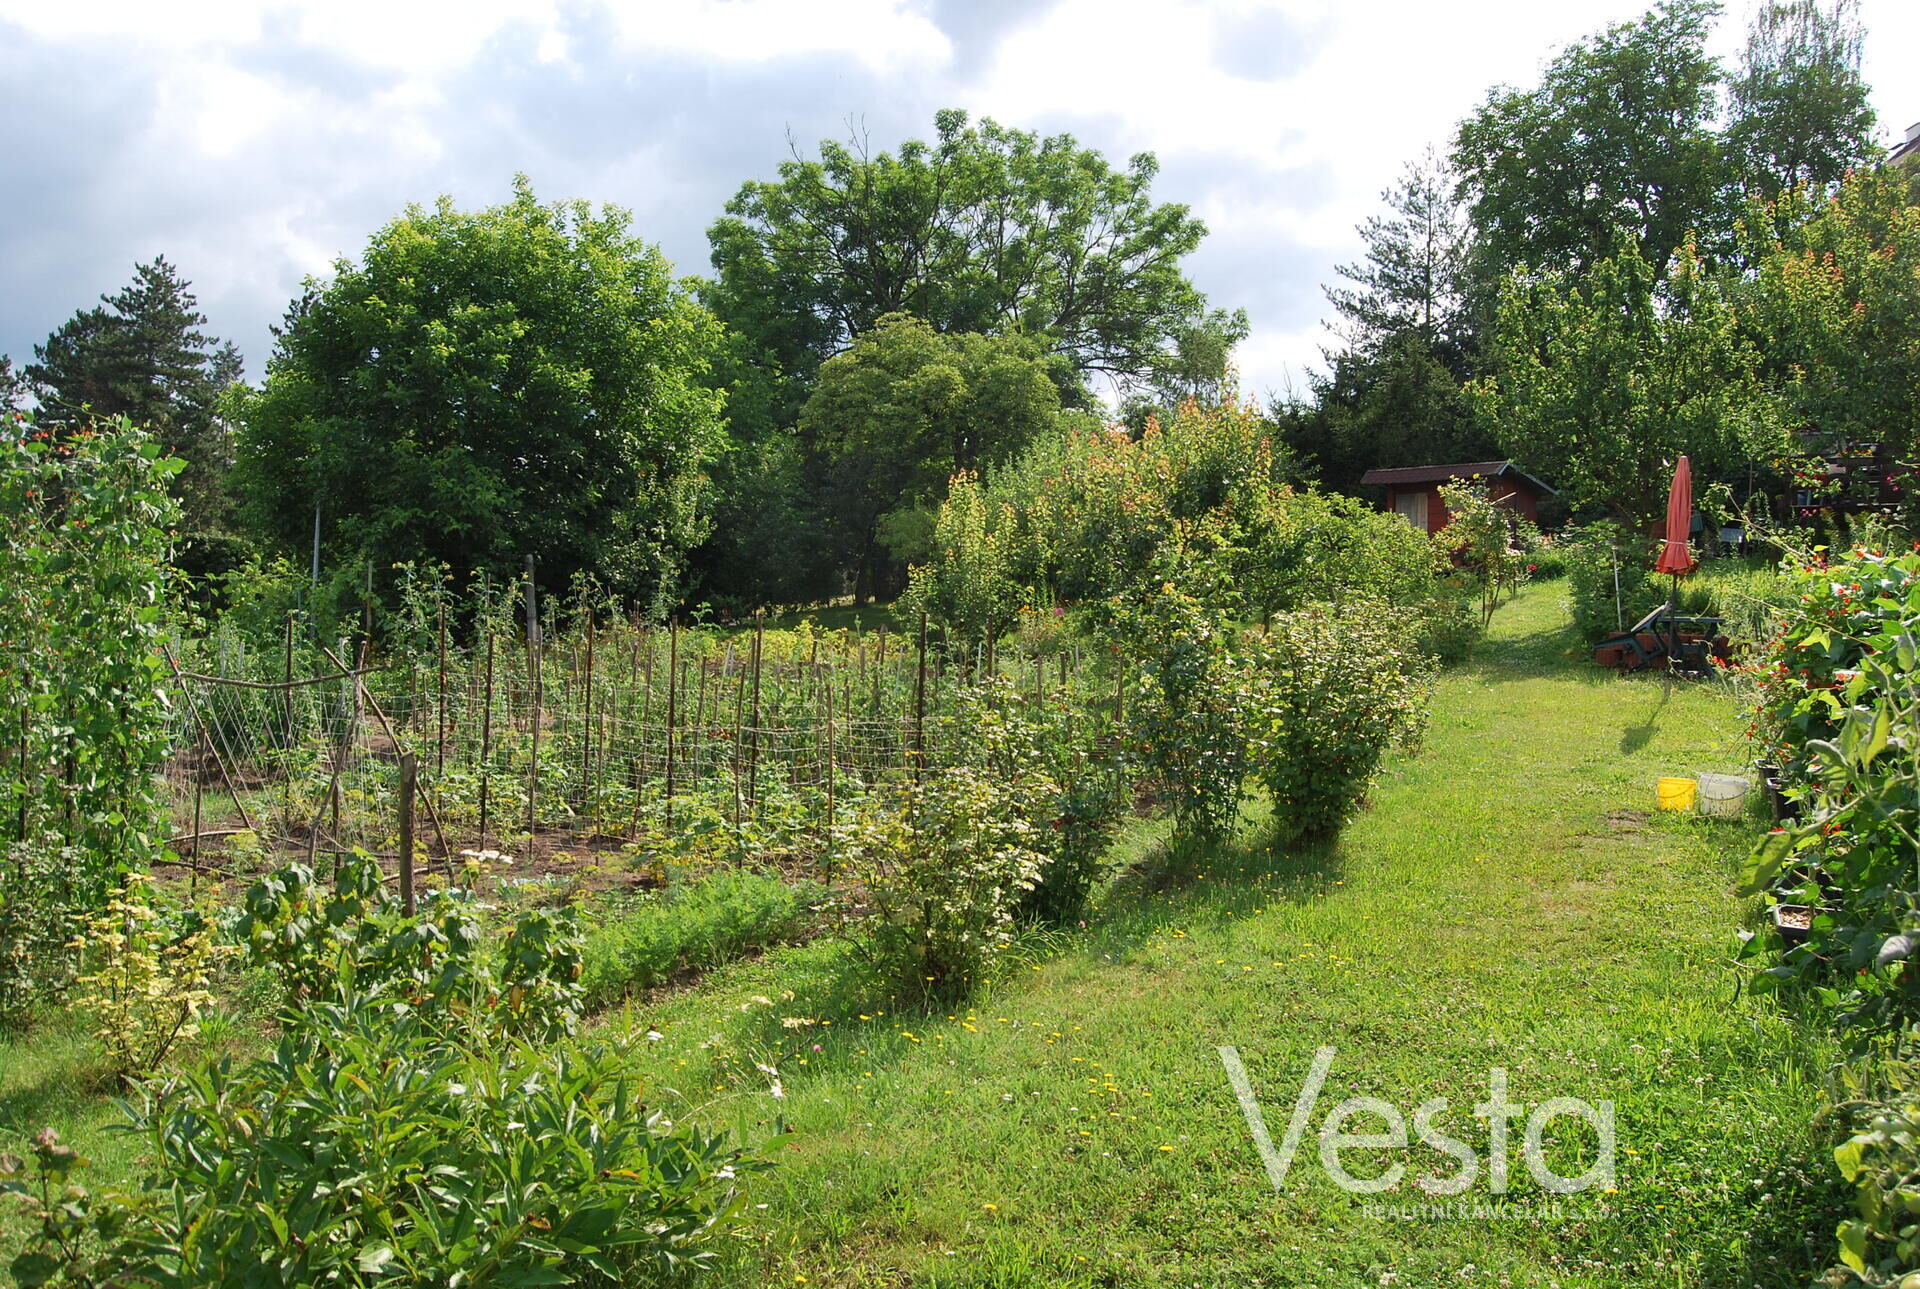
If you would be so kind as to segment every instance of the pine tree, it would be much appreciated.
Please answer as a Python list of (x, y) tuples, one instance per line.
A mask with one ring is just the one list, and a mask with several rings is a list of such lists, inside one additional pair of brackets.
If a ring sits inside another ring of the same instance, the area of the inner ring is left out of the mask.
[(242, 375), (242, 358), (232, 342), (218, 342), (198, 329), (207, 323), (187, 282), (163, 256), (136, 267), (134, 280), (119, 292), (74, 315), (34, 349), (36, 360), (23, 374), (41, 404), (40, 425), (54, 428), (81, 424), (94, 417), (123, 414), (149, 430), (188, 465), (173, 481), (187, 532), (225, 528), (230, 508), (223, 481), (232, 460), (229, 428), (219, 414), (218, 395)]
[(1341, 331), (1351, 346), (1372, 353), (1406, 332), (1417, 332), (1429, 348), (1445, 354), (1465, 346), (1464, 321), (1471, 246), (1464, 209), (1455, 197), (1456, 179), (1445, 159), (1431, 147), (1417, 160), (1406, 165), (1397, 183), (1381, 195), (1389, 213), (1368, 218), (1358, 229), (1367, 249), (1363, 262), (1338, 266), (1336, 271), (1354, 285), (1326, 288), (1326, 296), (1342, 317)]

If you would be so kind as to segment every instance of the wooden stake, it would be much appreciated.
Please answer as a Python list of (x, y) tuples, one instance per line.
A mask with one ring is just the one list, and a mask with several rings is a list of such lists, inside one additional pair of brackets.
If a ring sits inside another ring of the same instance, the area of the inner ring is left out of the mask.
[(399, 823), (399, 885), (403, 915), (413, 917), (416, 910), (414, 882), (414, 812), (417, 781), (417, 761), (414, 753), (405, 753), (400, 760)]
[(542, 691), (540, 623), (537, 614), (537, 600), (534, 559), (529, 555), (527, 563), (526, 604), (528, 628), (528, 667), (532, 710), (531, 757), (528, 770), (526, 832), (530, 849), (536, 830), (536, 808), (539, 772), (538, 758), (542, 719)]
[(479, 801), (480, 846), (483, 851), (487, 847), (489, 801), (491, 740), (494, 698), (494, 669), (495, 637), (490, 619), (485, 628), (485, 688), (481, 735)]

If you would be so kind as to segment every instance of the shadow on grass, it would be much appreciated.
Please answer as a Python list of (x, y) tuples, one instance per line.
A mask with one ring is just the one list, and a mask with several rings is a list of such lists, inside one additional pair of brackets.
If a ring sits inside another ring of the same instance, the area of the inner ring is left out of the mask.
[(1658, 719), (1672, 698), (1674, 683), (1670, 677), (1663, 677), (1659, 698), (1644, 721), (1624, 727), (1618, 747), (1623, 754), (1632, 754), (1647, 746), (1658, 732)]
[[(0, 1088), (0, 1141), (31, 1135), (50, 1125), (66, 1123), (86, 1115), (107, 1098), (122, 1095), (121, 1086), (102, 1060), (57, 1041), (37, 1051), (16, 1046), (9, 1056), (23, 1068)], [(31, 1035), (23, 1043), (34, 1042)]]
[(1164, 835), (1141, 847), (1100, 899), (1080, 944), (1093, 953), (1118, 953), (1178, 925), (1222, 922), (1282, 902), (1303, 905), (1329, 893), (1342, 878), (1343, 866), (1339, 837), (1287, 842), (1280, 840), (1270, 816), (1261, 808), (1244, 816), (1240, 830), (1227, 841), (1183, 854), (1175, 852)]

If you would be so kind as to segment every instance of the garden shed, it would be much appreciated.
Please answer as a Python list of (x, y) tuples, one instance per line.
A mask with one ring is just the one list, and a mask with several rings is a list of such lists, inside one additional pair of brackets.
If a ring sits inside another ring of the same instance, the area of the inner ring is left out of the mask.
[(1516, 468), (1510, 460), (1369, 470), (1359, 482), (1384, 488), (1383, 509), (1401, 515), (1418, 528), (1431, 533), (1440, 531), (1448, 523), (1448, 513), (1439, 491), (1444, 484), (1476, 481), (1485, 483), (1494, 502), (1510, 507), (1518, 516), (1537, 524), (1539, 500), (1556, 494), (1554, 490), (1536, 478)]

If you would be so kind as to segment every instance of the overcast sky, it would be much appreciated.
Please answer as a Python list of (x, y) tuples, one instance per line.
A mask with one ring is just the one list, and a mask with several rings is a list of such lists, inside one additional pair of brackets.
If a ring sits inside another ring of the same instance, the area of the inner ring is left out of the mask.
[[(164, 252), (194, 283), (212, 333), (238, 341), (257, 380), (271, 346), (269, 332), (306, 274), (323, 274), (405, 206), (446, 193), (468, 208), (504, 201), (514, 172), (526, 171), (542, 199), (584, 198), (621, 204), (685, 274), (708, 271), (705, 229), (743, 180), (771, 177), (792, 135), (804, 151), (858, 122), (877, 148), (932, 134), (932, 113), (949, 105), (1042, 133), (1069, 132), (1118, 163), (1142, 149), (1159, 155), (1158, 199), (1189, 203), (1212, 230), (1188, 270), (1215, 305), (1246, 308), (1254, 329), (1238, 360), (1249, 393), (1301, 386), (1324, 341), (1322, 284), (1360, 249), (1354, 230), (1407, 159), (1440, 143), (1495, 83), (1531, 86), (1555, 49), (1645, 8), (1647, 0), (1291, 0), (1287, 3), (1126, 3), (1120, 0), (683, 0), (600, 4), (503, 0), (303, 0), (272, 6), (212, 0), (179, 4), (0, 0), (0, 351), (23, 363), (56, 324), (130, 278), (133, 264)], [(1920, 117), (1920, 2), (1863, 0), (1867, 73), (1885, 142)], [(1731, 0), (1714, 45), (1729, 60), (1741, 46), (1751, 0)]]

